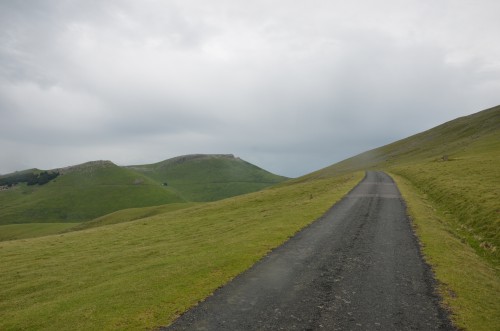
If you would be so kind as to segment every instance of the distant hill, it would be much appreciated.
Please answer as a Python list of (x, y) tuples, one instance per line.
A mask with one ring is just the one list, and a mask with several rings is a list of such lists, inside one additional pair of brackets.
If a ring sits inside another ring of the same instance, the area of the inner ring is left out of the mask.
[[(28, 185), (23, 181), (7, 189), (4, 185), (0, 195), (0, 224), (26, 223), (71, 222), (79, 222), (89, 220), (108, 213), (125, 208), (141, 207), (185, 201), (174, 192), (168, 188), (160, 186), (156, 182), (141, 174), (116, 165), (109, 161), (96, 161), (60, 169), (55, 169), (48, 172), (60, 174), (56, 178), (42, 185)], [(1, 179), (13, 178), (18, 172), (10, 175), (2, 176)], [(21, 173), (40, 173), (40, 170), (35, 169)]]
[(120, 167), (109, 161), (93, 161), (79, 165), (45, 171), (32, 169), (0, 176), (0, 224), (37, 223), (83, 222), (123, 209), (153, 206), (180, 202), (197, 201), (211, 201), (256, 191), (282, 181), (287, 178), (272, 174), (232, 155), (189, 155), (175, 158), (151, 165)]
[(131, 166), (127, 167), (144, 175), (170, 188), (187, 201), (212, 201), (247, 193), (257, 191), (283, 181), (288, 178), (273, 174), (232, 155), (220, 154), (195, 154), (176, 157), (155, 164)]

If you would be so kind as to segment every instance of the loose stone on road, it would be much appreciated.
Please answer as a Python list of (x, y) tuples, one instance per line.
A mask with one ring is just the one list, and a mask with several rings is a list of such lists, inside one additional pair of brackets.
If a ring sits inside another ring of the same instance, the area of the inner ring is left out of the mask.
[(381, 172), (368, 172), (364, 180), (321, 218), (313, 223), (207, 299), (183, 315), (165, 330), (453, 330), (445, 312), (439, 307), (439, 298), (435, 295), (432, 274), (420, 255), (419, 246), (407, 217), (405, 205), (395, 184), (389, 176)]

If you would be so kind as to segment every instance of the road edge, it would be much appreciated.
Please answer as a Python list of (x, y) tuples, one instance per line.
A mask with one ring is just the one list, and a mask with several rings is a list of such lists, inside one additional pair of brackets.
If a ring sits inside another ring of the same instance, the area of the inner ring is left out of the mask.
[(425, 262), (431, 269), (437, 284), (437, 292), (441, 299), (440, 304), (442, 308), (446, 310), (453, 326), (459, 330), (492, 330), (500, 327), (500, 318), (498, 314), (500, 310), (500, 303), (498, 299), (500, 295), (500, 283), (497, 273), (468, 246), (451, 233), (443, 218), (421, 192), (411, 185), (409, 181), (398, 175), (388, 172), (397, 185), (405, 203), (414, 234), (419, 244), (421, 253)]

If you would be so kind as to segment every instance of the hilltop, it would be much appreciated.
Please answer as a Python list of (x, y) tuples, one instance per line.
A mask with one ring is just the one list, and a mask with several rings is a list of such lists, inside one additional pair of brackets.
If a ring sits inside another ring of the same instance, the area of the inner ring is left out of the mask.
[(194, 154), (177, 157), (153, 164), (131, 166), (127, 167), (171, 188), (180, 196), (189, 201), (213, 201), (229, 197), (256, 191), (281, 182), (288, 178), (276, 175), (266, 171), (231, 154)]

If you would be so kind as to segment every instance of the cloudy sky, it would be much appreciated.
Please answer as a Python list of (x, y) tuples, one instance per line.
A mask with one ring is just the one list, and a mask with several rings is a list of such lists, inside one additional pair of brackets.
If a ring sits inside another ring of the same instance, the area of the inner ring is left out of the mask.
[(500, 0), (338, 0), (278, 1), (200, 0), (159, 1), (149, 0), (71, 0), (49, 1), (0, 0), (0, 174), (33, 167), (48, 169), (76, 164), (91, 160), (106, 159), (121, 165), (152, 163), (183, 154), (198, 153), (231, 153), (275, 173), (290, 176), (303, 175), (358, 153), (422, 131), (446, 121), (500, 104)]

